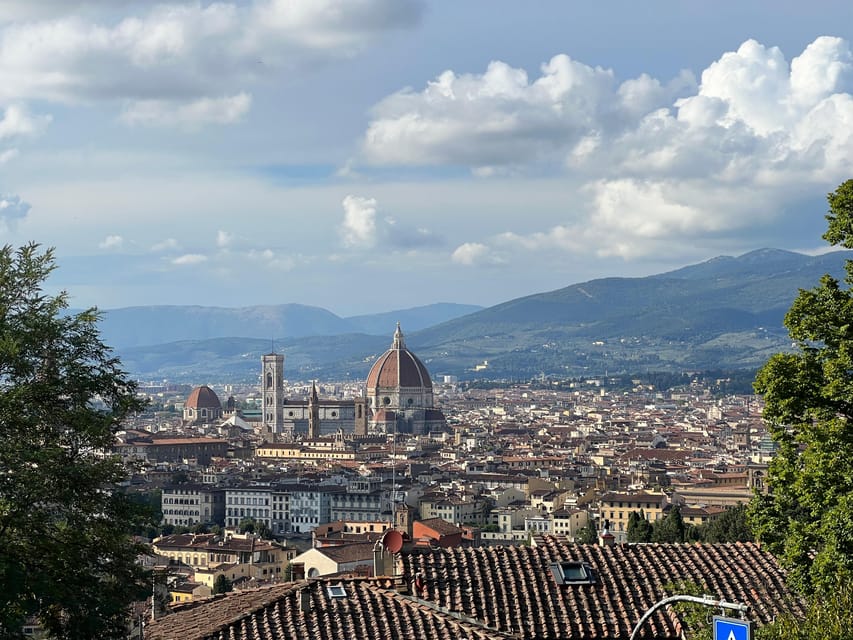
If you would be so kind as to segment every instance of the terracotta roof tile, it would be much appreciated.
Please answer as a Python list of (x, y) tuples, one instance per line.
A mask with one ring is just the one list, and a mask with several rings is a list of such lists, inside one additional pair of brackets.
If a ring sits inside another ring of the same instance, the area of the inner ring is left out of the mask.
[[(145, 637), (151, 640), (182, 638), (189, 640), (270, 640), (274, 638), (526, 638), (627, 639), (635, 623), (648, 608), (674, 591), (676, 583), (688, 582), (718, 597), (751, 605), (748, 617), (761, 626), (783, 611), (802, 614), (802, 604), (785, 586), (783, 573), (772, 556), (755, 544), (681, 545), (652, 544), (607, 546), (567, 544), (552, 536), (537, 538), (538, 546), (440, 549), (401, 555), (406, 585), (420, 569), (426, 576), (425, 600), (394, 592), (389, 578), (343, 579), (346, 598), (331, 598), (325, 587), (340, 582), (335, 578), (288, 584), (175, 606), (174, 613), (150, 624)], [(673, 639), (681, 636), (681, 621), (671, 608), (655, 614), (640, 633), (640, 638)], [(554, 562), (580, 561), (591, 567), (595, 581), (590, 584), (558, 584), (549, 568)], [(300, 604), (304, 596), (311, 608), (304, 614)]]

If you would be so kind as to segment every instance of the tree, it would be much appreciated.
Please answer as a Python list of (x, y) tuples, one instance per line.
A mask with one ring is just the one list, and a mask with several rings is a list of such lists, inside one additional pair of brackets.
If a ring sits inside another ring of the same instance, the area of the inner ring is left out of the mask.
[(652, 542), (676, 543), (680, 543), (684, 542), (686, 529), (681, 515), (681, 511), (679, 505), (673, 505), (666, 516), (654, 526), (652, 534)]
[(646, 520), (643, 509), (638, 512), (632, 512), (629, 516), (627, 531), (627, 542), (632, 543), (643, 543), (650, 542), (652, 537), (652, 524)]
[(233, 585), (231, 581), (224, 574), (220, 574), (215, 580), (213, 585), (212, 594), (217, 594), (228, 593), (233, 589)]
[(576, 537), (576, 542), (580, 544), (596, 544), (598, 540), (598, 532), (594, 521), (590, 517), (586, 524), (578, 533)]
[(849, 640), (853, 626), (853, 586), (847, 584), (835, 591), (817, 596), (812, 596), (809, 600), (804, 618), (788, 614), (782, 615), (769, 625), (759, 630), (758, 636), (759, 640)]
[(754, 536), (747, 520), (747, 509), (745, 505), (738, 505), (728, 509), (716, 519), (701, 527), (701, 538), (706, 542), (712, 543), (729, 542), (748, 542), (754, 540)]
[[(784, 321), (796, 348), (796, 352), (776, 354), (758, 371), (754, 387), (765, 399), (764, 418), (779, 450), (768, 468), (769, 494), (756, 496), (750, 505), (750, 522), (754, 531), (788, 570), (791, 584), (806, 593), (835, 591), (838, 585), (849, 584), (853, 578), (853, 452), (853, 294), (853, 262), (847, 260), (844, 284), (829, 275), (823, 276), (816, 288), (800, 291)], [(853, 249), (853, 180), (847, 180), (829, 195), (828, 231), (822, 236), (831, 244)]]
[(129, 532), (138, 523), (135, 504), (115, 487), (128, 475), (119, 459), (100, 453), (109, 451), (122, 418), (144, 407), (135, 397), (135, 389), (98, 335), (96, 310), (68, 315), (66, 294), (48, 295), (41, 288), (54, 267), (53, 252), (31, 244), (16, 250), (7, 245), (0, 250), (0, 585), (0, 637), (19, 637), (25, 617), (35, 615), (52, 638), (116, 638), (125, 636), (128, 604), (151, 590), (144, 571), (135, 560), (145, 548), (132, 542)]

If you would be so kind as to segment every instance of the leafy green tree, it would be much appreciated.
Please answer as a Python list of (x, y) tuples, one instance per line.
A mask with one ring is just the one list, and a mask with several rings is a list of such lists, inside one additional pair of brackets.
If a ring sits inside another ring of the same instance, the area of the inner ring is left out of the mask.
[(590, 518), (582, 529), (578, 533), (576, 537), (576, 542), (580, 544), (595, 544), (598, 540), (598, 532), (594, 521)]
[(769, 625), (758, 630), (757, 636), (758, 640), (850, 640), (853, 627), (853, 586), (847, 584), (829, 593), (814, 596), (809, 599), (805, 617), (801, 618), (786, 613)]
[(224, 574), (221, 574), (215, 579), (212, 591), (213, 594), (218, 594), (227, 593), (233, 590), (233, 585), (231, 580), (227, 578)]
[(115, 486), (128, 475), (119, 459), (99, 454), (110, 450), (122, 419), (144, 408), (135, 397), (135, 388), (101, 340), (97, 328), (98, 314), (93, 310), (69, 315), (66, 294), (48, 295), (43, 290), (44, 282), (54, 268), (53, 252), (31, 244), (16, 250), (7, 245), (0, 250), (0, 585), (0, 637), (20, 637), (23, 620), (35, 614), (50, 637), (61, 638), (118, 638), (126, 635), (126, 617), (130, 603), (151, 591), (146, 574), (135, 561), (144, 548), (133, 543), (129, 533), (138, 522), (135, 504)]
[(627, 531), (627, 542), (632, 543), (644, 543), (651, 542), (652, 536), (652, 524), (646, 520), (644, 512), (642, 509), (638, 512), (632, 512), (629, 516)]
[[(791, 583), (802, 591), (830, 593), (853, 580), (853, 464), (853, 294), (853, 262), (847, 260), (844, 284), (829, 275), (823, 276), (815, 288), (801, 291), (785, 317), (785, 324), (796, 347), (796, 352), (773, 355), (756, 376), (755, 390), (765, 398), (764, 418), (779, 449), (768, 470), (769, 495), (758, 495), (750, 504), (750, 522), (757, 537), (762, 540), (788, 570)], [(822, 236), (833, 245), (853, 248), (853, 180), (847, 180), (829, 195), (828, 231)]]
[(272, 533), (269, 527), (262, 521), (258, 521), (250, 517), (242, 519), (238, 526), (239, 533), (252, 533), (264, 539), (272, 539)]
[(716, 519), (701, 527), (701, 538), (706, 542), (714, 543), (727, 542), (748, 542), (754, 540), (754, 536), (748, 522), (746, 505), (738, 505), (728, 509)]
[(652, 542), (677, 543), (682, 543), (685, 539), (686, 528), (681, 515), (681, 508), (677, 505), (673, 505), (666, 516), (655, 524), (652, 534)]

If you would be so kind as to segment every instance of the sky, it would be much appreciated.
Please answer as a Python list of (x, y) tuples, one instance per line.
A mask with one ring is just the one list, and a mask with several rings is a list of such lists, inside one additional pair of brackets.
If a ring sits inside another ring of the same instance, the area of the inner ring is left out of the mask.
[(712, 258), (770, 247), (813, 253), (824, 251), (826, 194), (853, 174), (853, 3), (846, 1), (700, 2), (445, 0), (248, 0), (145, 2), (126, 0), (3, 0), (0, 4), (0, 242), (18, 247), (31, 241), (56, 249), (57, 265), (48, 289), (67, 291), (74, 307), (185, 304), (232, 307), (292, 303), (321, 306), (345, 317), (442, 302), (488, 305), (601, 277), (650, 275)]

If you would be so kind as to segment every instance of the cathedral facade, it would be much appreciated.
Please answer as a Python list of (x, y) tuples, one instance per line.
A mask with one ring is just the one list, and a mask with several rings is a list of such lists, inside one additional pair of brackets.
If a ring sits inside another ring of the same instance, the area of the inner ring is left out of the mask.
[(261, 381), (263, 426), (270, 440), (291, 440), (300, 435), (312, 439), (342, 431), (359, 435), (399, 432), (420, 433), (445, 428), (446, 422), (442, 412), (434, 407), (432, 381), (424, 364), (406, 347), (401, 329), (398, 323), (390, 348), (377, 359), (369, 372), (362, 397), (348, 400), (320, 399), (314, 384), (308, 399), (290, 400), (284, 396), (284, 358), (282, 354), (272, 353), (262, 356), (262, 370)]

